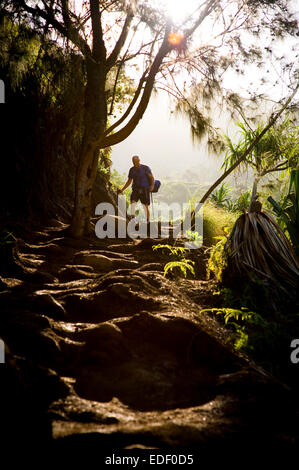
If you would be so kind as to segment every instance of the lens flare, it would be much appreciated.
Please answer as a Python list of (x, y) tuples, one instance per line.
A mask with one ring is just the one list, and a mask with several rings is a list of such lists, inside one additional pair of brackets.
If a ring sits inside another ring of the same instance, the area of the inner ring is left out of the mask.
[(176, 46), (178, 46), (182, 44), (184, 38), (183, 34), (176, 32), (172, 32), (174, 33), (170, 33), (168, 37), (168, 41), (171, 45)]

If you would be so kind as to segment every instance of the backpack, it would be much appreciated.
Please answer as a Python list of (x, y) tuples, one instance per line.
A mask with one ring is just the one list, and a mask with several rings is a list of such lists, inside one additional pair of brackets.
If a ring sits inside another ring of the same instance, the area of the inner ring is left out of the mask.
[(156, 192), (154, 193), (158, 192), (159, 189), (161, 185), (161, 182), (159, 180), (155, 180), (154, 183), (154, 187), (152, 192)]

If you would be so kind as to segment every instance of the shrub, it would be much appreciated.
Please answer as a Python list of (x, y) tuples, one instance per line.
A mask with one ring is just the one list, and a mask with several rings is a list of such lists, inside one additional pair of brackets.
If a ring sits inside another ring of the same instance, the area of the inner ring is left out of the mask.
[(204, 205), (203, 212), (203, 244), (206, 246), (210, 246), (216, 244), (217, 237), (225, 235), (225, 227), (232, 227), (237, 218), (238, 214), (230, 212), (222, 208), (216, 207), (213, 203), (208, 203)]

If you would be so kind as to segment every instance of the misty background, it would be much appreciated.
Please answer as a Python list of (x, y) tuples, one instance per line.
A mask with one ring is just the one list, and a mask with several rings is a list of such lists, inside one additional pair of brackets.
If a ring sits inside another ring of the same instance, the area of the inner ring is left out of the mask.
[[(223, 161), (224, 154), (219, 156), (209, 151), (206, 137), (200, 143), (192, 141), (190, 127), (187, 117), (175, 115), (172, 111), (174, 107), (166, 93), (161, 92), (153, 95), (142, 120), (132, 134), (124, 141), (113, 147), (111, 156), (112, 162), (112, 170), (115, 169), (127, 179), (129, 169), (132, 165), (132, 155), (139, 155), (142, 163), (148, 165), (151, 169), (155, 178), (163, 181), (180, 181), (190, 184), (190, 191), (192, 195), (195, 189), (199, 189), (199, 195), (217, 179), (223, 172), (221, 165)], [(225, 133), (236, 133), (237, 129), (229, 114), (215, 108), (213, 119), (217, 122), (217, 126)], [(227, 180), (229, 184), (242, 190), (246, 189), (251, 184), (252, 178), (251, 172), (235, 172)]]

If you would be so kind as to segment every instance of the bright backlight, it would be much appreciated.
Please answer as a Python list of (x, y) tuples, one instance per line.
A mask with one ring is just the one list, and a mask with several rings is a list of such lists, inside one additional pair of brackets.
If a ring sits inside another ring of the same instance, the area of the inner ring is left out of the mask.
[(162, 9), (166, 14), (169, 17), (176, 23), (181, 23), (189, 16), (193, 13), (198, 5), (198, 1), (194, 0), (155, 0), (156, 7)]

